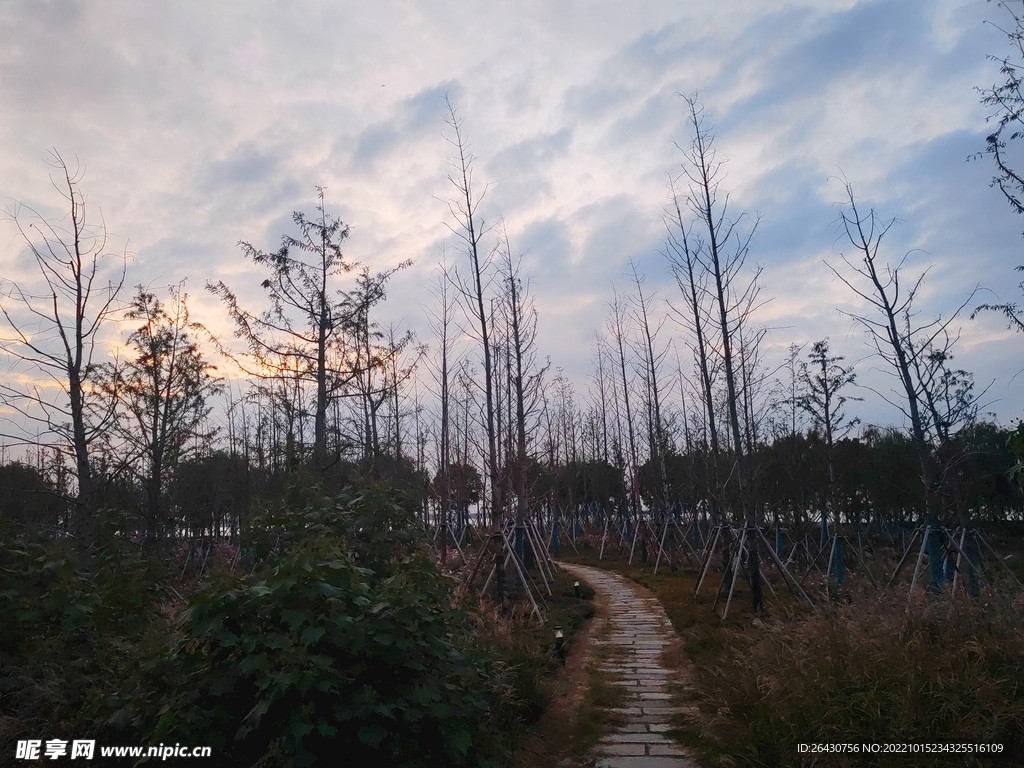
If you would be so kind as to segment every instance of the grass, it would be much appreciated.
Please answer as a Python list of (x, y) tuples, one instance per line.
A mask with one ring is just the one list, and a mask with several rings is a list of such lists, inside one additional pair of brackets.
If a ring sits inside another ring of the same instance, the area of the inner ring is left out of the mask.
[(622, 707), (627, 693), (622, 687), (610, 683), (600, 667), (611, 658), (612, 652), (608, 646), (593, 642), (607, 639), (609, 632), (608, 622), (599, 618), (577, 635), (578, 640), (571, 650), (566, 667), (549, 679), (553, 690), (552, 705), (541, 719), (534, 734), (535, 742), (532, 750), (524, 750), (516, 764), (518, 768), (547, 768), (552, 765), (569, 766), (581, 765), (584, 757), (603, 735), (618, 724), (617, 718), (607, 710)]
[[(545, 623), (541, 624), (531, 615), (532, 605), (524, 593), (512, 598), (503, 613), (485, 597), (480, 601), (478, 632), (480, 636), (499, 645), (512, 670), (515, 681), (516, 695), (527, 703), (525, 728), (521, 730), (513, 760), (517, 768), (539, 768), (553, 764), (563, 757), (577, 753), (593, 728), (587, 722), (587, 709), (581, 706), (580, 698), (585, 689), (586, 665), (582, 663), (593, 618), (596, 612), (593, 590), (583, 584), (578, 598), (575, 593), (573, 576), (557, 570), (550, 585), (552, 594), (547, 594), (538, 572), (532, 574), (541, 591), (533, 594), (545, 615)], [(555, 651), (555, 626), (562, 628), (568, 658), (566, 666), (561, 663)]]

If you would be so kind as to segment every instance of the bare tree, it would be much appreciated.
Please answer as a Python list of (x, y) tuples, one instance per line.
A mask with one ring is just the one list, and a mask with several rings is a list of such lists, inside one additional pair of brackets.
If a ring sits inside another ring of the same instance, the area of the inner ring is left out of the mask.
[[(979, 399), (984, 393), (974, 393), (974, 375), (962, 369), (951, 369), (949, 364), (954, 358), (952, 350), (957, 338), (944, 329), (941, 333), (922, 342), (908, 335), (907, 343), (914, 375), (920, 389), (924, 408), (926, 431), (935, 444), (945, 445), (961, 428), (975, 424), (979, 409)], [(904, 317), (904, 327), (909, 329), (909, 317)]]
[(390, 407), (389, 436), (396, 461), (401, 462), (403, 458), (402, 403), (401, 399), (402, 391), (411, 380), (421, 360), (426, 352), (424, 345), (416, 343), (414, 333), (410, 330), (401, 331), (395, 323), (388, 323), (383, 335), (385, 346), (385, 386), (389, 396)]
[(510, 360), (508, 375), (514, 400), (515, 420), (513, 431), (515, 442), (515, 455), (509, 463), (513, 470), (516, 499), (516, 548), (521, 558), (527, 557), (526, 563), (532, 563), (532, 550), (527, 553), (525, 524), (528, 504), (526, 475), (527, 467), (527, 419), (535, 409), (544, 374), (548, 366), (539, 366), (536, 358), (537, 312), (529, 293), (529, 281), (524, 282), (521, 276), (521, 258), (514, 259), (504, 223), (501, 228), (502, 276), (506, 292), (503, 304), (509, 325), (508, 344)]
[(490, 336), (490, 319), (486, 299), (487, 278), (486, 273), (488, 255), (483, 253), (482, 238), (486, 232), (478, 210), (482, 198), (486, 191), (477, 195), (473, 187), (473, 165), (475, 160), (463, 135), (463, 121), (458, 115), (454, 107), (446, 96), (446, 103), (449, 115), (446, 122), (453, 134), (447, 138), (454, 151), (450, 162), (453, 170), (448, 178), (455, 190), (456, 197), (449, 203), (449, 211), (455, 223), (449, 226), (462, 242), (469, 264), (469, 276), (466, 281), (457, 276), (457, 285), (465, 300), (467, 312), (475, 326), (474, 331), (482, 347), (485, 400), (485, 417), (484, 422), (487, 438), (487, 466), (491, 497), (490, 502), (493, 521), (497, 526), (502, 507), (501, 488), (497, 459), (497, 440), (495, 414), (494, 369)]
[(704, 278), (705, 274), (698, 253), (702, 246), (701, 242), (693, 240), (690, 226), (684, 221), (679, 196), (674, 184), (670, 180), (671, 202), (666, 218), (668, 233), (666, 244), (666, 255), (686, 309), (677, 309), (670, 305), (681, 327), (693, 333), (694, 337), (693, 351), (698, 369), (702, 398), (706, 410), (711, 451), (714, 456), (719, 455), (719, 442), (713, 394), (712, 367), (706, 334), (708, 315), (705, 307), (706, 285)]
[(768, 417), (770, 405), (765, 396), (766, 383), (770, 372), (762, 362), (761, 351), (761, 343), (769, 330), (764, 327), (755, 327), (748, 332), (742, 325), (738, 337), (738, 356), (740, 373), (743, 413), (743, 432), (746, 443), (746, 455), (753, 455), (762, 436), (761, 429)]
[(444, 253), (442, 253), (441, 272), (433, 292), (437, 303), (436, 309), (428, 310), (430, 327), (437, 341), (436, 345), (437, 353), (433, 358), (428, 358), (427, 366), (434, 378), (440, 411), (437, 433), (437, 460), (438, 468), (434, 487), (438, 490), (441, 533), (441, 559), (444, 564), (447, 558), (452, 492), (451, 466), (453, 462), (451, 441), (452, 429), (452, 376), (454, 347), (458, 329), (454, 324), (452, 298), (450, 293), (452, 280)]
[(750, 243), (757, 226), (756, 219), (744, 234), (741, 229), (745, 214), (730, 219), (729, 194), (721, 194), (722, 161), (718, 158), (714, 133), (707, 123), (705, 109), (696, 96), (684, 97), (688, 110), (688, 120), (693, 136), (686, 148), (677, 145), (683, 156), (682, 173), (687, 182), (686, 204), (704, 232), (700, 249), (701, 264), (707, 275), (714, 308), (716, 331), (721, 341), (721, 356), (725, 377), (727, 423), (731, 433), (739, 498), (743, 514), (749, 524), (756, 524), (756, 507), (747, 502), (745, 484), (747, 471), (740, 425), (741, 391), (741, 372), (737, 370), (736, 345), (744, 323), (756, 306), (760, 269), (755, 269), (744, 284), (738, 282), (743, 275)]
[(354, 302), (357, 307), (349, 321), (351, 339), (338, 339), (339, 345), (345, 348), (340, 356), (349, 360), (348, 366), (352, 373), (346, 390), (352, 390), (358, 401), (358, 431), (361, 436), (362, 451), (361, 458), (371, 472), (376, 472), (376, 460), (381, 451), (380, 444), (379, 413), (388, 400), (389, 392), (384, 376), (388, 349), (383, 345), (384, 335), (378, 323), (371, 318), (370, 308), (383, 299), (386, 276), (374, 275), (364, 268), (357, 279), (357, 286), (353, 293)]
[[(707, 272), (700, 257), (704, 242), (693, 234), (693, 227), (684, 220), (679, 193), (671, 177), (669, 181), (670, 201), (665, 217), (667, 233), (665, 254), (683, 301), (683, 308), (678, 308), (669, 301), (669, 308), (679, 326), (692, 335), (691, 347), (698, 381), (698, 394), (702, 416), (705, 449), (702, 453), (706, 463), (705, 476), (710, 484), (706, 490), (712, 517), (717, 522), (721, 521), (723, 491), (718, 474), (718, 458), (720, 454), (720, 444), (715, 395), (715, 380), (720, 366), (716, 364), (709, 347), (708, 329), (713, 327), (713, 318), (708, 301), (710, 294), (707, 288)], [(681, 391), (682, 395), (682, 377), (680, 364)]]
[(593, 348), (595, 363), (592, 379), (595, 389), (591, 391), (596, 397), (593, 407), (600, 421), (601, 458), (605, 463), (609, 463), (609, 432), (608, 417), (610, 406), (609, 402), (611, 385), (606, 367), (606, 355), (605, 344), (598, 333)]
[(626, 349), (629, 330), (625, 304), (613, 288), (613, 298), (607, 323), (608, 330), (617, 359), (616, 363), (619, 374), (618, 384), (621, 388), (621, 392), (628, 438), (627, 486), (629, 490), (630, 509), (635, 515), (639, 510), (637, 470), (638, 466), (638, 459), (634, 421), (630, 397), (630, 385), (627, 375), (627, 366)]
[(688, 390), (692, 389), (690, 380), (684, 372), (679, 348), (677, 344), (675, 348), (676, 377), (678, 382), (680, 415), (681, 423), (679, 428), (682, 433), (682, 443), (685, 453), (689, 454), (696, 449), (696, 445), (693, 430), (693, 422), (687, 404), (691, 399), (692, 392), (688, 394)]
[[(37, 277), (20, 282), (0, 278), (0, 311), (9, 330), (0, 340), (0, 351), (14, 361), (35, 370), (44, 380), (21, 388), (8, 383), (0, 384), (0, 401), (25, 420), (6, 436), (20, 442), (37, 442), (44, 434), (56, 438), (74, 460), (77, 484), (77, 524), (73, 526), (86, 550), (92, 541), (93, 519), (99, 481), (91, 455), (92, 445), (109, 430), (113, 412), (96, 408), (95, 381), (100, 360), (97, 348), (104, 325), (118, 314), (117, 298), (125, 279), (127, 254), (108, 251), (108, 235), (101, 217), (99, 225), (89, 223), (87, 201), (79, 186), (85, 172), (79, 166), (73, 171), (55, 150), (51, 162), (58, 175), (50, 180), (64, 200), (68, 213), (59, 220), (47, 219), (30, 208), (15, 203), (6, 212), (16, 226), (35, 265)], [(34, 431), (40, 438), (29, 437)]]
[[(857, 252), (855, 261), (843, 256), (842, 260), (852, 274), (848, 278), (826, 262), (829, 269), (852, 291), (874, 310), (874, 315), (846, 314), (864, 329), (873, 347), (899, 381), (898, 402), (885, 398), (891, 404), (898, 408), (910, 422), (911, 433), (917, 453), (924, 490), (925, 510), (929, 526), (938, 526), (940, 511), (937, 494), (938, 477), (929, 425), (925, 389), (918, 374), (925, 356), (937, 339), (948, 338), (948, 327), (971, 299), (973, 293), (947, 318), (916, 325), (914, 302), (928, 271), (923, 272), (908, 284), (904, 279), (905, 256), (895, 265), (890, 265), (879, 255), (882, 241), (896, 220), (880, 221), (873, 210), (863, 215), (858, 208), (852, 186), (846, 182), (847, 207), (840, 219), (844, 233)], [(933, 584), (941, 582), (940, 564), (933, 562)], [(950, 353), (947, 346), (942, 354)]]
[(792, 343), (787, 348), (787, 355), (781, 367), (786, 373), (786, 380), (777, 379), (774, 386), (773, 402), (772, 406), (775, 413), (781, 415), (773, 418), (772, 427), (773, 434), (776, 438), (784, 436), (792, 438), (802, 431), (802, 425), (800, 401), (802, 394), (799, 356), (805, 345)]
[(759, 290), (758, 280), (760, 269), (756, 269), (748, 276), (744, 274), (750, 243), (757, 226), (757, 219), (743, 232), (744, 214), (731, 218), (728, 194), (722, 192), (723, 161), (718, 157), (713, 130), (708, 125), (704, 108), (696, 96), (684, 96), (692, 137), (686, 148), (676, 144), (683, 156), (682, 175), (687, 184), (686, 204), (703, 233), (700, 251), (701, 264), (706, 273), (714, 309), (712, 313), (721, 345), (720, 353), (725, 375), (725, 408), (733, 446), (733, 467), (729, 477), (735, 477), (740, 517), (746, 521), (740, 548), (749, 532), (753, 545), (748, 548), (748, 579), (750, 583), (753, 609), (757, 612), (763, 607), (758, 538), (764, 538), (757, 528), (759, 507), (749, 499), (747, 454), (741, 435), (740, 418), (743, 370), (738, 370), (737, 349), (745, 325), (756, 306)]
[(636, 315), (641, 336), (641, 349), (645, 381), (647, 385), (648, 397), (648, 431), (649, 459), (658, 470), (661, 487), (661, 505), (668, 506), (668, 484), (664, 454), (667, 448), (667, 437), (665, 431), (661, 403), (662, 392), (659, 386), (659, 377), (666, 350), (656, 350), (656, 339), (664, 323), (664, 318), (657, 324), (652, 322), (651, 315), (650, 298), (644, 296), (643, 287), (644, 280), (631, 259), (630, 266), (637, 290), (636, 307)]

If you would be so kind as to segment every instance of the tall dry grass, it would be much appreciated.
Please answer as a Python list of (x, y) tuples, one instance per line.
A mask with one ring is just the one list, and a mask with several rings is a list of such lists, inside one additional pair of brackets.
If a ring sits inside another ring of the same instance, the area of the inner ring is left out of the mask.
[[(920, 591), (908, 598), (906, 591), (871, 591), (853, 596), (854, 600), (810, 614), (791, 613), (756, 621), (756, 631), (713, 641), (697, 627), (688, 632), (688, 648), (694, 658), (704, 720), (701, 731), (724, 765), (842, 765), (845, 761), (834, 756), (799, 756), (797, 744), (820, 742), (1000, 742), (1006, 749), (1002, 757), (1024, 754), (1024, 600), (1009, 593), (990, 593), (977, 600), (932, 600)], [(900, 765), (951, 764), (933, 756), (907, 757)], [(961, 755), (957, 765), (989, 764)], [(850, 765), (872, 765), (871, 759), (859, 755)]]

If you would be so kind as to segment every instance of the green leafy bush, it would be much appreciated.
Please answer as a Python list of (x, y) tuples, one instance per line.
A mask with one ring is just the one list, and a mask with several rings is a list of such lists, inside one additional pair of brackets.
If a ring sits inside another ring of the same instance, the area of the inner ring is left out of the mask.
[[(515, 740), (548, 703), (537, 682), (551, 662), (550, 631), (525, 620), (504, 642), (485, 629), (485, 616), (454, 607), (450, 582), (429, 557), (407, 500), (381, 486), (347, 491), (332, 499), (324, 496), (310, 483), (295, 483), (277, 505), (251, 511), (243, 534), (241, 568), (216, 559), (203, 584), (181, 578), (182, 569), (168, 551), (147, 550), (121, 533), (125, 522), (106, 512), (98, 522), (98, 544), (84, 564), (73, 540), (19, 531), (0, 541), (0, 613), (9, 621), (0, 620), (0, 742), (10, 744), (19, 738), (67, 738), (79, 733), (109, 744), (176, 743), (213, 746), (217, 765), (258, 766), (350, 765), (397, 766), (483, 766), (508, 764)], [(563, 615), (556, 599), (552, 617), (569, 627), (587, 606), (575, 599)]]
[(82, 571), (79, 553), (70, 539), (52, 539), (38, 532), (22, 533), (0, 543), (0, 637), (0, 743), (8, 744), (17, 738), (38, 737), (43, 726), (53, 736), (75, 732), (102, 735), (110, 732), (110, 706), (122, 687), (144, 636), (156, 617), (159, 567), (150, 559), (142, 557), (136, 545), (113, 535), (116, 522), (103, 512), (98, 548), (94, 553), (91, 571)]
[[(474, 644), (467, 615), (451, 607), (448, 581), (427, 558), (402, 509), (386, 492), (371, 492), (361, 497), (350, 493), (334, 501), (307, 497), (305, 508), (268, 512), (250, 535), (259, 537), (270, 561), (267, 569), (241, 578), (222, 578), (198, 592), (178, 620), (179, 637), (166, 663), (155, 662), (140, 673), (138, 716), (142, 724), (149, 708), (155, 739), (213, 746), (222, 765), (298, 765), (451, 766), (488, 764), (506, 753), (509, 716), (516, 706), (503, 665)], [(172, 687), (158, 704), (145, 696), (160, 676)]]

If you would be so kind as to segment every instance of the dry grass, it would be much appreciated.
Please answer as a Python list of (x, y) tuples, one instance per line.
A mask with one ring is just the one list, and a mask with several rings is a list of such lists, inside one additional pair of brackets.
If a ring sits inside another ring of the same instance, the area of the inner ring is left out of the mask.
[[(458, 587), (457, 594), (461, 604), (469, 608), (475, 624), (475, 635), (482, 641), (497, 648), (508, 668), (525, 727), (518, 733), (515, 765), (527, 768), (554, 765), (563, 753), (568, 754), (576, 737), (578, 714), (586, 690), (587, 666), (583, 660), (595, 608), (593, 590), (585, 589), (578, 599), (574, 593), (572, 576), (557, 571), (551, 586), (552, 594), (534, 595), (545, 612), (545, 624), (540, 624), (532, 613), (532, 605), (525, 595), (510, 599), (502, 609), (488, 598)], [(554, 626), (562, 626), (569, 655), (564, 668), (554, 654)], [(534, 577), (542, 590), (540, 575), (535, 573)]]
[[(799, 742), (998, 742), (1015, 755), (1024, 752), (1024, 681), (1019, 672), (1024, 663), (1024, 618), (1006, 597), (989, 596), (989, 603), (932, 601), (919, 592), (910, 602), (903, 591), (862, 593), (846, 603), (811, 614), (785, 616), (758, 622), (754, 634), (735, 637), (700, 668), (701, 707), (707, 716), (703, 732), (723, 754), (748, 765), (776, 765), (794, 760)], [(904, 764), (933, 765), (934, 758), (910, 758)], [(805, 765), (834, 765), (836, 760), (806, 759)], [(981, 764), (962, 759), (960, 765)]]

